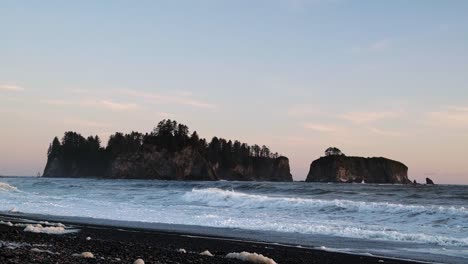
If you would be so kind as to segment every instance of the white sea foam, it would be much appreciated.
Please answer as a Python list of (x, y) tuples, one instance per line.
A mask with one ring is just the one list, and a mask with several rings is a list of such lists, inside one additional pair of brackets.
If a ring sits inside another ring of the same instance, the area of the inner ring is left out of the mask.
[(9, 184), (8, 183), (0, 182), (0, 191), (17, 191), (18, 189), (16, 187)]
[(202, 252), (198, 255), (201, 255), (213, 257), (214, 256), (210, 251), (206, 250)]
[(14, 224), (8, 221), (7, 222), (3, 221), (0, 220), (0, 224), (10, 226), (14, 226)]
[[(187, 202), (205, 204), (210, 207), (233, 208), (244, 210), (250, 209), (257, 210), (269, 210), (273, 211), (290, 210), (311, 211), (322, 213), (328, 211), (335, 212), (342, 216), (346, 215), (356, 217), (360, 215), (365, 215), (370, 219), (387, 215), (390, 221), (397, 221), (409, 215), (416, 214), (426, 215), (425, 220), (450, 217), (461, 219), (468, 217), (468, 209), (464, 207), (454, 207), (411, 205), (382, 202), (370, 202), (346, 200), (330, 200), (278, 197), (243, 193), (215, 188), (207, 188), (205, 189), (194, 189), (190, 192), (185, 193), (183, 197)], [(336, 220), (323, 222), (310, 220), (303, 223), (292, 221), (288, 223), (249, 219), (234, 219), (230, 218), (223, 221), (214, 221), (215, 226), (270, 230), (283, 232), (332, 235), (346, 237), (410, 242), (456, 246), (468, 246), (468, 237), (454, 237), (446, 235), (437, 235), (430, 233), (416, 232), (395, 230), (384, 226), (378, 226), (370, 224), (361, 224), (353, 222)], [(210, 219), (208, 217), (204, 217), (205, 222)]]
[(350, 226), (342, 227), (322, 225), (314, 225), (309, 227), (310, 233), (322, 234), (339, 236), (357, 238), (375, 239), (397, 241), (412, 242), (432, 244), (454, 246), (468, 246), (468, 238), (457, 238), (446, 236), (431, 235), (419, 233), (401, 232), (383, 229), (379, 230), (374, 230), (366, 229), (366, 227), (354, 227)]
[(4, 247), (10, 249), (14, 249), (26, 247), (30, 247), (31, 245), (27, 243), (22, 243), (14, 242), (4, 241), (0, 240), (0, 248)]
[(45, 250), (37, 248), (31, 248), (31, 250), (29, 251), (36, 253), (45, 253), (53, 255), (59, 255), (61, 254), (57, 252), (53, 252), (49, 250)]
[(45, 227), (40, 224), (27, 224), (24, 230), (26, 232), (40, 233), (53, 234), (63, 234), (67, 233), (74, 232), (74, 230), (66, 230), (64, 227), (60, 226), (47, 226)]
[[(468, 209), (466, 205), (468, 186), (448, 186), (422, 187), (363, 184), (327, 184), (291, 183), (187, 182), (170, 182), (127, 180), (122, 181), (110, 180), (76, 179), (43, 179), (8, 179), (8, 184), (17, 188), (21, 191), (0, 191), (0, 210), (7, 211), (12, 207), (26, 214), (41, 214), (74, 217), (83, 217), (153, 223), (176, 224), (239, 229), (242, 235), (243, 230), (253, 230), (252, 237), (262, 239), (261, 234), (273, 232), (274, 236), (278, 236), (278, 242), (285, 242), (289, 239), (300, 241), (306, 247), (309, 242), (305, 238), (311, 236), (342, 237), (343, 248), (355, 249), (365, 245), (375, 245), (374, 251), (382, 245), (400, 246), (413, 252), (415, 248), (420, 248), (422, 252), (434, 252), (438, 249), (444, 248), (451, 250), (450, 255), (468, 257)], [(59, 224), (42, 222), (42, 227), (60, 227)], [(13, 225), (24, 226), (34, 223), (28, 222)], [(324, 246), (331, 246), (324, 241)]]
[(246, 251), (239, 253), (228, 253), (225, 258), (237, 259), (253, 263), (262, 264), (276, 264), (276, 263), (273, 259), (266, 257), (261, 254), (245, 252)]
[(290, 207), (309, 208), (334, 209), (338, 208), (344, 210), (355, 212), (369, 212), (384, 213), (384, 212), (396, 214), (401, 213), (420, 213), (431, 214), (438, 213), (451, 214), (461, 216), (468, 216), (468, 208), (462, 207), (455, 207), (411, 205), (382, 202), (368, 202), (336, 199), (332, 200), (311, 199), (282, 197), (275, 197), (249, 194), (216, 188), (208, 188), (204, 189), (194, 189), (184, 195), (184, 199), (191, 202), (199, 202), (204, 203), (210, 206), (222, 207), (245, 208), (263, 208), (267, 207), (273, 209), (292, 208)]
[(61, 227), (65, 228), (65, 225), (61, 223), (54, 223), (46, 221), (41, 221), (37, 223), (40, 224), (50, 226)]

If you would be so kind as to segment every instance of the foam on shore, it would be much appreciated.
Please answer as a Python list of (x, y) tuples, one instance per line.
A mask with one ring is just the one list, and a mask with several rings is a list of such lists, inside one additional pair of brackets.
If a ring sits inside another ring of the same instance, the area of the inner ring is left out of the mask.
[(73, 230), (66, 230), (64, 227), (60, 226), (47, 226), (45, 227), (40, 224), (27, 224), (24, 230), (26, 232), (40, 233), (53, 234), (63, 234), (72, 232), (76, 232)]
[(3, 221), (0, 220), (0, 224), (10, 226), (14, 226), (14, 224), (12, 222), (8, 221), (7, 222)]
[(53, 252), (49, 250), (44, 250), (37, 248), (31, 248), (31, 250), (29, 251), (36, 253), (45, 253), (53, 255), (59, 255), (61, 254), (57, 252)]
[(210, 251), (206, 250), (202, 252), (198, 255), (208, 256), (213, 257), (214, 256)]
[(238, 253), (235, 252), (231, 253), (227, 253), (226, 258), (234, 259), (238, 259), (244, 261), (259, 264), (277, 264), (273, 259), (263, 256), (262, 254), (252, 253), (246, 252), (245, 251)]

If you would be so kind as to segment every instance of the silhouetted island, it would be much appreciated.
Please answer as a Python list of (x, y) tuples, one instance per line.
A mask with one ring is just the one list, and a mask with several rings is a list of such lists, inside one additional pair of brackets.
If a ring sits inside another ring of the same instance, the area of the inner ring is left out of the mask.
[(356, 183), (373, 183), (396, 184), (410, 184), (411, 182), (408, 178), (408, 167), (400, 162), (381, 157), (366, 158), (362, 157), (350, 157), (345, 155), (337, 148), (328, 148), (325, 152), (325, 156), (313, 161), (310, 166), (310, 170), (306, 179), (307, 182), (333, 182)]
[(272, 152), (265, 146), (261, 147), (257, 145), (250, 146), (245, 143), (214, 137), (209, 144), (205, 139), (200, 139), (196, 131), (189, 135), (189, 130), (187, 126), (171, 120), (162, 120), (151, 133), (130, 132), (130, 134), (116, 133), (110, 136), (107, 147), (101, 147), (99, 136), (90, 136), (86, 138), (75, 132), (65, 132), (61, 142), (56, 136), (49, 147), (47, 163), (42, 177), (83, 177), (141, 179), (186, 180), (228, 180), (251, 181), (292, 181), (288, 158)]

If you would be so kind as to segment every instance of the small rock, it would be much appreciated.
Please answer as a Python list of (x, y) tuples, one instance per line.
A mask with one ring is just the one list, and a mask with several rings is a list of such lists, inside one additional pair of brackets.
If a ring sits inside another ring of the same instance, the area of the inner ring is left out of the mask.
[(80, 254), (73, 254), (72, 256), (76, 257), (87, 258), (94, 258), (94, 255), (90, 252), (83, 252)]
[(201, 255), (213, 257), (214, 255), (210, 252), (207, 250), (206, 250), (202, 252), (198, 255)]
[(145, 262), (140, 258), (136, 260), (132, 263), (135, 264), (145, 264)]

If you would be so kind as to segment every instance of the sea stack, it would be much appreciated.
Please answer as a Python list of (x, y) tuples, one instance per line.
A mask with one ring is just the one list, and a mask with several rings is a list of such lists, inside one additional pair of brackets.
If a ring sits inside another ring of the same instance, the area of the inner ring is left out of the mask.
[(311, 163), (310, 169), (305, 182), (330, 182), (353, 183), (362, 183), (401, 184), (408, 184), (412, 183), (408, 178), (408, 167), (400, 162), (382, 157), (374, 157), (370, 158), (346, 156), (338, 148), (330, 148), (325, 151), (325, 156), (316, 160)]
[(106, 147), (101, 147), (99, 136), (90, 136), (86, 138), (78, 133), (71, 131), (65, 132), (61, 142), (56, 136), (49, 147), (47, 163), (43, 172), (43, 177), (69, 177), (73, 178), (84, 177), (130, 179), (150, 179), (192, 181), (196, 180), (207, 181), (223, 180), (246, 181), (293, 181), (288, 158), (277, 153), (273, 153), (268, 147), (256, 145), (250, 146), (245, 143), (215, 137), (208, 143), (205, 139), (201, 139), (196, 132), (190, 134), (187, 126), (171, 120), (162, 120), (151, 133), (132, 132), (128, 134), (118, 133), (111, 135)]
[(430, 178), (426, 178), (426, 184), (430, 185), (434, 185), (434, 183)]

